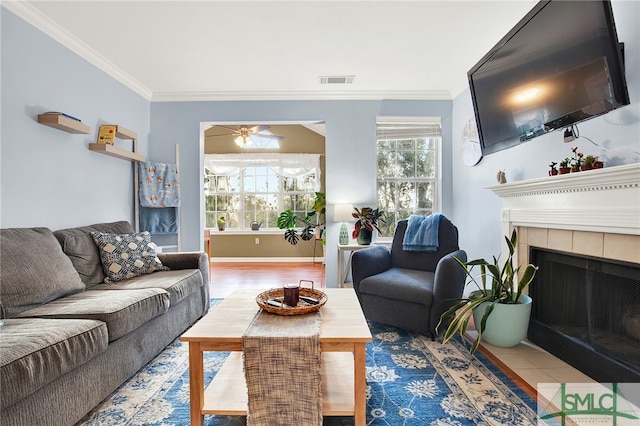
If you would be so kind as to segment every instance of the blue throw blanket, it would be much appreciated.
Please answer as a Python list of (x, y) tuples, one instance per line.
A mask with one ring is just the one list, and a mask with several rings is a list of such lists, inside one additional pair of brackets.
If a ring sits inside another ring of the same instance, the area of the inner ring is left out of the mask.
[(408, 218), (408, 223), (403, 240), (403, 250), (408, 251), (414, 251), (437, 252), (439, 245), (439, 227), (440, 219), (445, 216), (439, 213), (435, 213), (427, 217), (422, 216), (412, 215)]
[(176, 207), (180, 207), (180, 196), (179, 173), (176, 164), (156, 163), (147, 162), (145, 163), (139, 163), (139, 177), (140, 181), (139, 190), (140, 206), (153, 208)]
[(139, 221), (140, 231), (147, 231), (154, 234), (178, 233), (178, 225), (177, 208), (173, 207), (161, 208), (156, 208), (140, 207)]

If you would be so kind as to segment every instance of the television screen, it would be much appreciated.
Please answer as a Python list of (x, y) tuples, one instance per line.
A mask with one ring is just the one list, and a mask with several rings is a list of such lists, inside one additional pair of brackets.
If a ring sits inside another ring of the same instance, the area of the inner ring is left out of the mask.
[(610, 1), (566, 1), (552, 0), (540, 2), (488, 53), (468, 72), (471, 93), (483, 155), (499, 151), (541, 135), (605, 113), (630, 103), (624, 73), (622, 45), (618, 41)]

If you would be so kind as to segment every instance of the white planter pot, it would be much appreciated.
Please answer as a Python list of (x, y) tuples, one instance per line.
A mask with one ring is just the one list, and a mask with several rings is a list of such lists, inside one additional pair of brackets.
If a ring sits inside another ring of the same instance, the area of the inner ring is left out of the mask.
[[(496, 304), (487, 321), (486, 326), (482, 336), (482, 340), (490, 344), (501, 347), (514, 347), (526, 338), (531, 310), (532, 299), (529, 296), (522, 294), (519, 299), (520, 303), (516, 304)], [(480, 329), (481, 320), (484, 314), (486, 308), (490, 303), (486, 302), (479, 305), (473, 312), (474, 322), (476, 329)]]

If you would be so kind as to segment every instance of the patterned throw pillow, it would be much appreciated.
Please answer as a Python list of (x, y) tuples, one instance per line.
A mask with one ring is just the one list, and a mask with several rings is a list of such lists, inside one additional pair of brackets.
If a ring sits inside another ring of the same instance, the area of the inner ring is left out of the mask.
[(106, 275), (104, 283), (111, 283), (154, 272), (169, 269), (163, 265), (156, 255), (155, 246), (151, 241), (149, 232), (136, 233), (130, 234), (116, 234), (96, 232), (90, 232), (93, 238), (98, 247), (104, 271)]

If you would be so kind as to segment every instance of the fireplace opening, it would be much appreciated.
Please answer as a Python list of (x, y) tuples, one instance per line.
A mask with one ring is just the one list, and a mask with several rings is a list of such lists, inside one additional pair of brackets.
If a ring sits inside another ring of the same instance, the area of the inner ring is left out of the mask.
[(640, 265), (532, 247), (530, 253), (531, 263), (538, 265), (539, 270), (534, 281), (530, 286), (529, 293), (533, 300), (528, 336), (529, 340), (583, 372), (599, 382), (640, 382)]

